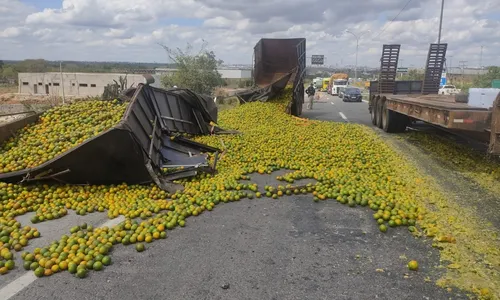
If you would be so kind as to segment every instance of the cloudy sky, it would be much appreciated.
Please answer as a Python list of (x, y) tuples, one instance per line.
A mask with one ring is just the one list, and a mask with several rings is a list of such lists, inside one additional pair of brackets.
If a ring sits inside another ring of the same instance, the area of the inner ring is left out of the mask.
[[(382, 43), (398, 43), (402, 45), (401, 57), (403, 66), (424, 66), (429, 43), (437, 41), (440, 6), (441, 0), (412, 0), (395, 20), (391, 22), (409, 0), (357, 0), (343, 1), (319, 0), (80, 0), (0, 0), (0, 59), (42, 58), (52, 60), (129, 61), (152, 62), (167, 62), (167, 56), (158, 43), (173, 47), (185, 47), (187, 42), (199, 46), (204, 38), (216, 55), (226, 63), (251, 64), (253, 46), (261, 37), (307, 37), (307, 55), (324, 54), (328, 65), (354, 65), (356, 40), (347, 30), (361, 36), (359, 50), (359, 65), (378, 66)], [(461, 61), (467, 61), (467, 66), (479, 66), (481, 49), (483, 45), (483, 65), (500, 65), (500, 0), (446, 0), (445, 4), (442, 41), (449, 43), (448, 59), (454, 67)]]

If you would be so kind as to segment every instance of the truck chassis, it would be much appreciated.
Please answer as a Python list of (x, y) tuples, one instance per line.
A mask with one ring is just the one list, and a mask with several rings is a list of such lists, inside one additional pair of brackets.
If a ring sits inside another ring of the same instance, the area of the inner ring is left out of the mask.
[[(488, 153), (496, 155), (500, 154), (500, 93), (496, 98), (491, 109), (471, 106), (463, 101), (464, 95), (438, 95), (439, 82), (434, 78), (429, 79), (432, 75), (441, 74), (443, 66), (428, 66), (434, 62), (439, 61), (439, 57), (433, 56), (431, 52), (443, 44), (431, 44), (426, 71), (426, 79), (422, 81), (395, 81), (395, 67), (399, 54), (399, 45), (384, 45), (381, 70), (379, 81), (370, 81), (369, 110), (373, 124), (387, 132), (391, 133), (404, 132), (406, 128), (412, 121), (419, 120), (439, 127), (455, 133), (460, 133), (472, 138), (489, 144)], [(429, 72), (432, 67), (436, 67), (436, 69)], [(444, 54), (439, 52), (444, 60)]]

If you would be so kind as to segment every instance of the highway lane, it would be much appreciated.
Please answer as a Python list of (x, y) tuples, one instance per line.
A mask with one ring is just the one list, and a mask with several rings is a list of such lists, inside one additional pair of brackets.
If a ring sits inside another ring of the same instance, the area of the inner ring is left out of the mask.
[(340, 122), (346, 122), (357, 123), (369, 126), (372, 126), (369, 112), (368, 111), (368, 105), (366, 101), (360, 102), (344, 102), (337, 96), (328, 95), (327, 93), (319, 92), (320, 99), (313, 103), (313, 110), (307, 110), (305, 104), (302, 117), (313, 119)]
[[(65, 271), (46, 278), (37, 279), (20, 270), (0, 279), (0, 299), (9, 292), (15, 295), (9, 299), (247, 299), (446, 299), (466, 299), (463, 295), (448, 292), (426, 282), (424, 278), (438, 279), (439, 271), (435, 268), (439, 263), (437, 251), (427, 244), (415, 239), (402, 228), (383, 235), (375, 226), (370, 209), (353, 209), (333, 201), (314, 203), (310, 196), (291, 196), (278, 201), (266, 199), (245, 200), (217, 206), (215, 210), (187, 220), (187, 227), (170, 231), (167, 239), (148, 244), (145, 252), (137, 253), (133, 247), (116, 246), (112, 253), (113, 264), (100, 272), (91, 272), (87, 279), (78, 279)], [(313, 111), (304, 110), (304, 118), (371, 125), (366, 103), (344, 103), (341, 99), (320, 93), (320, 102), (314, 104)], [(71, 216), (41, 224), (42, 239), (36, 244), (49, 243), (67, 229), (84, 221), (97, 225), (105, 221), (105, 215), (91, 214), (84, 217)], [(253, 180), (261, 186), (278, 183), (273, 179), (284, 172), (277, 172), (269, 176), (252, 176)], [(399, 257), (410, 257), (421, 262), (420, 272), (408, 272), (405, 259)]]

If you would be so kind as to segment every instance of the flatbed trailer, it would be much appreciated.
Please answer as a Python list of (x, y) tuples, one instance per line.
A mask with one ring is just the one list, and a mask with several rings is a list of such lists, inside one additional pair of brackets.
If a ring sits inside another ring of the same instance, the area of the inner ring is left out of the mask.
[(446, 50), (446, 44), (431, 44), (426, 70), (425, 79), (421, 81), (396, 81), (395, 77), (400, 45), (384, 45), (383, 55), (381, 61), (381, 74), (378, 81), (370, 81), (369, 108), (373, 125), (391, 133), (404, 132), (410, 123), (417, 120), (425, 122), (447, 130), (453, 133), (465, 135), (470, 138), (489, 144), (488, 152), (495, 155), (500, 154), (500, 93), (496, 98), (491, 108), (477, 107), (467, 104), (467, 95), (438, 95), (439, 84), (436, 74), (441, 74), (443, 66), (439, 66), (441, 57), (443, 63)]

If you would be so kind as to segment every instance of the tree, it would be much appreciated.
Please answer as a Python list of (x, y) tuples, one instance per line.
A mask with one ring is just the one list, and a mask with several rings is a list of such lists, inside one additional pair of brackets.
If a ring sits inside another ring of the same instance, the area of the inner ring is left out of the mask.
[(416, 80), (423, 80), (424, 78), (424, 73), (418, 72), (418, 70), (414, 69), (410, 69), (407, 74), (404, 74), (401, 78), (401, 80), (407, 80), (411, 81)]
[(125, 77), (121, 76), (119, 76), (119, 80), (117, 81), (113, 79), (114, 83), (108, 84), (104, 87), (104, 91), (101, 97), (101, 99), (106, 100), (113, 100), (117, 98), (123, 92), (129, 88), (133, 86), (133, 85), (129, 87), (127, 83), (127, 74)]
[(13, 79), (13, 80), (17, 79), (17, 73), (13, 67), (9, 66), (4, 66), (3, 69), (0, 70), (0, 77), (2, 77), (8, 79)]
[(20, 62), (16, 64), (16, 69), (20, 72), (45, 72), (49, 71), (50, 67), (50, 63), (49, 62), (42, 59), (27, 59), (25, 60)]
[(223, 81), (221, 75), (216, 69), (222, 64), (222, 60), (217, 59), (213, 51), (206, 50), (207, 43), (204, 41), (199, 52), (196, 54), (192, 54), (193, 48), (189, 43), (184, 51), (180, 48), (172, 49), (164, 45), (159, 44), (164, 48), (175, 65), (176, 70), (173, 74), (165, 75), (161, 80), (164, 87), (170, 88), (174, 86), (177, 86), (181, 88), (187, 88), (195, 92), (203, 94), (211, 94), (214, 88), (223, 85)]
[(486, 74), (482, 75), (480, 75), (476, 78), (474, 79), (473, 84), (474, 87), (483, 88), (487, 88), (491, 87), (492, 81), (495, 79), (500, 79), (500, 67), (496, 66), (491, 66), (486, 70), (488, 70)]

